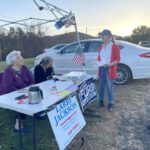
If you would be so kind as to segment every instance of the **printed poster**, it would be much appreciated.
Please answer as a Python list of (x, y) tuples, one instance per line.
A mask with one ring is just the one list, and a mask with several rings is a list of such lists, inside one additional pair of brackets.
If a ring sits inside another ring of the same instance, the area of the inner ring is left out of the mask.
[(73, 139), (83, 128), (86, 124), (85, 120), (80, 109), (78, 102), (76, 98), (76, 96), (72, 96), (67, 98), (57, 105), (56, 106), (54, 109), (49, 112), (48, 111), (48, 115), (50, 122), (51, 125), (60, 150), (64, 150), (67, 146)]
[(88, 78), (90, 79), (86, 80), (83, 82), (78, 86), (79, 96), (80, 101), (83, 112), (89, 105), (90, 104), (97, 98), (97, 92), (96, 87), (94, 83), (93, 78)]

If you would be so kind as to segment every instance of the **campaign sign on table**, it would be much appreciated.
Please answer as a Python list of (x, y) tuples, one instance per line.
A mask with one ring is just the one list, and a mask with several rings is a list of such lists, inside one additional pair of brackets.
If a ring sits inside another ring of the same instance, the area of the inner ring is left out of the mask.
[(79, 97), (81, 105), (83, 111), (87, 108), (90, 103), (94, 101), (97, 97), (97, 91), (94, 83), (93, 78), (89, 78), (89, 79), (80, 84), (78, 88), (79, 92)]
[(62, 101), (61, 103), (56, 105), (56, 106), (52, 111), (48, 112), (48, 116), (54, 133), (60, 150), (64, 150), (67, 146), (81, 129), (86, 125), (86, 123), (83, 116), (76, 98), (76, 96), (71, 96)]

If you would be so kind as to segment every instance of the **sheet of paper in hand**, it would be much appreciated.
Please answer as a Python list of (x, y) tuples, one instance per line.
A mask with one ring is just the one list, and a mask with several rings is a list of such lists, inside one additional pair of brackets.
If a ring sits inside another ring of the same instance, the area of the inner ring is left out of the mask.
[(100, 62), (102, 61), (93, 61), (92, 64), (93, 68), (97, 69), (102, 66), (104, 65)]

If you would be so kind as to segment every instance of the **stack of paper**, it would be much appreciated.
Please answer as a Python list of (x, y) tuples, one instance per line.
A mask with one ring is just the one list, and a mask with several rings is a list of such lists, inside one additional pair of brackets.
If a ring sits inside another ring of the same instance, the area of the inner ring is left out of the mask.
[(63, 81), (65, 82), (61, 81), (58, 81), (55, 83), (56, 87), (56, 88), (58, 92), (66, 89), (73, 85), (75, 83), (72, 81)]
[(62, 75), (70, 79), (71, 80), (80, 80), (85, 77), (86, 73), (84, 72), (71, 72), (67, 74)]

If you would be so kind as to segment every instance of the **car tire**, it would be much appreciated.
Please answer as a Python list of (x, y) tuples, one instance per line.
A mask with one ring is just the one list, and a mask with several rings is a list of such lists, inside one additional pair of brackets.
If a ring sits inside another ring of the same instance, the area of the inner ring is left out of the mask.
[(132, 78), (132, 73), (130, 69), (126, 66), (121, 64), (118, 64), (117, 69), (117, 78), (114, 82), (115, 84), (120, 85), (124, 85), (128, 83), (129, 83), (129, 82)]

